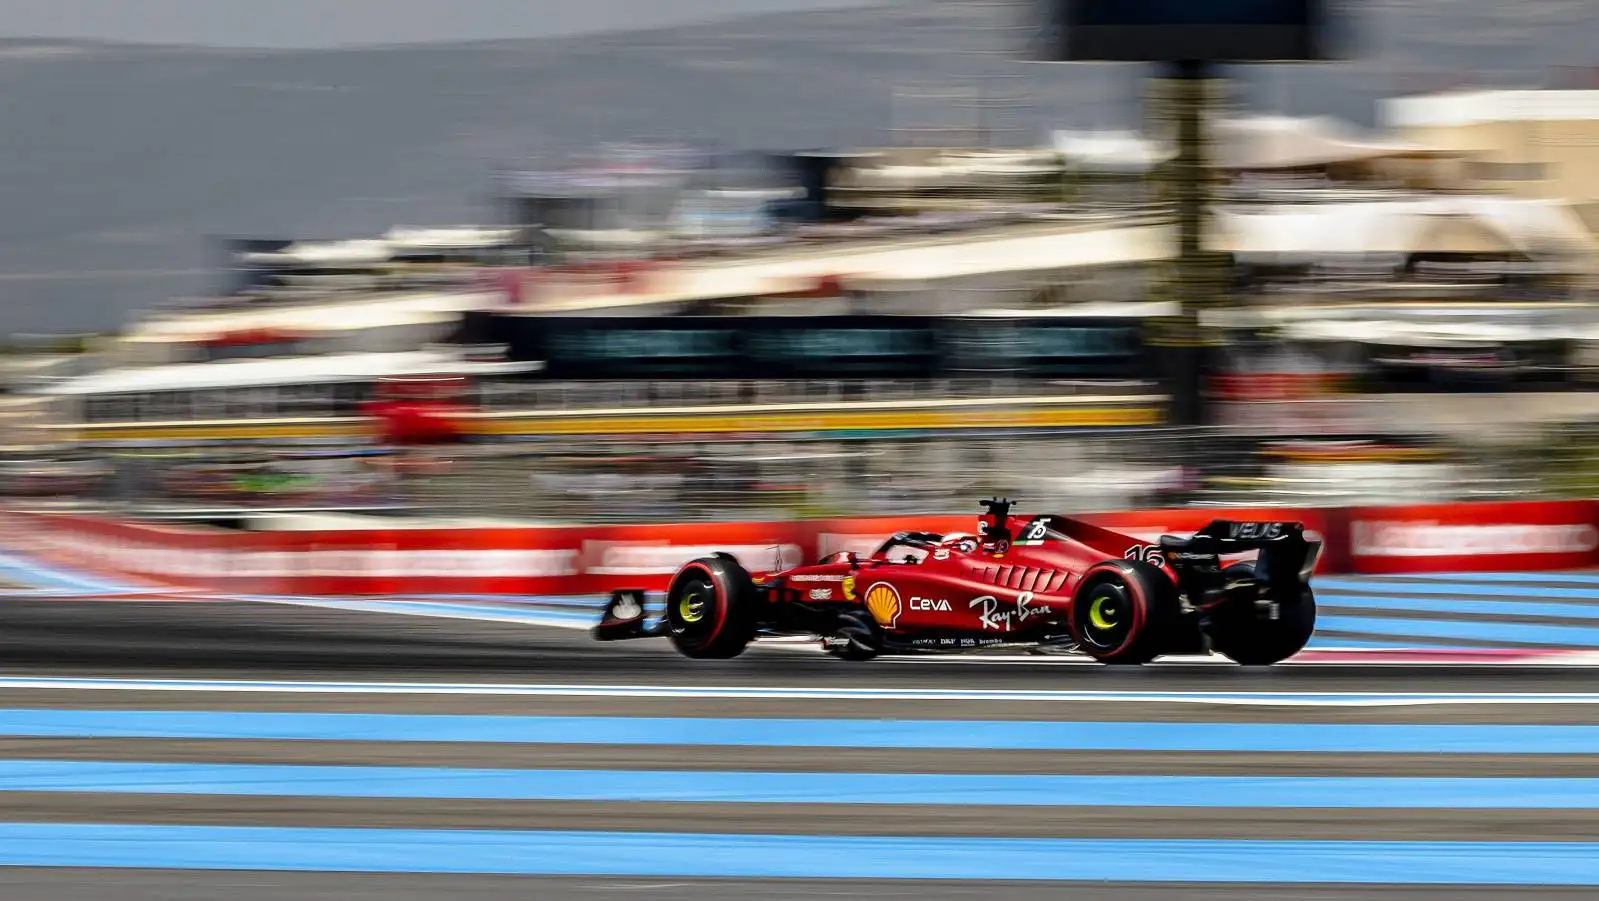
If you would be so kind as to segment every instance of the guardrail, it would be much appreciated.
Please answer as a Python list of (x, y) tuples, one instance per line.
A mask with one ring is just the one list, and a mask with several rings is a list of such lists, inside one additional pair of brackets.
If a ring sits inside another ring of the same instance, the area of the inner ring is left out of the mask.
[[(770, 572), (843, 550), (869, 553), (896, 530), (973, 531), (975, 515), (762, 520), (701, 524), (392, 528), (375, 519), (366, 525), (304, 531), (247, 531), (121, 522), (109, 518), (57, 512), (0, 512), (9, 547), (66, 565), (163, 586), (252, 595), (512, 595), (526, 598), (600, 594), (625, 587), (659, 591), (682, 563), (718, 551), (730, 553), (754, 573)], [(1205, 509), (1150, 509), (1086, 515), (1091, 522), (1146, 541), (1164, 534), (1188, 534), (1216, 518), (1301, 522), (1325, 542), (1317, 573), (1402, 573), (1573, 569), (1599, 565), (1599, 503), (1587, 501), (1532, 502), (1372, 507)]]
[[(953, 388), (954, 396), (915, 396), (917, 389), (880, 392), (870, 400), (849, 390), (850, 383), (821, 382), (811, 393), (790, 400), (751, 402), (752, 391), (745, 391), (743, 403), (717, 404), (718, 392), (662, 387), (651, 402), (636, 407), (587, 405), (584, 400), (600, 400), (574, 387), (572, 395), (551, 394), (542, 398), (551, 406), (531, 409), (493, 409), (463, 414), (464, 433), (481, 440), (541, 439), (553, 436), (726, 435), (834, 432), (924, 432), (975, 429), (1040, 429), (1148, 426), (1163, 420), (1165, 398), (1143, 383), (1132, 383), (1128, 394), (1105, 394), (1124, 386), (1080, 383), (1066, 383), (1061, 390), (1078, 393), (1026, 393), (1014, 396), (986, 395), (981, 387)], [(357, 441), (374, 435), (373, 424), (359, 415), (147, 422), (103, 422), (39, 426), (54, 441), (79, 441), (94, 447), (130, 442), (277, 441)], [(983, 381), (989, 391), (1001, 384)], [(671, 406), (674, 397), (685, 402)]]
[(854, 438), (798, 433), (781, 436), (658, 434), (603, 439), (578, 434), (523, 444), (469, 444), (423, 452), (392, 453), (384, 448), (123, 450), (95, 455), (108, 472), (90, 487), (74, 483), (71, 491), (41, 491), (38, 480), (0, 484), (0, 496), (75, 499), (126, 513), (229, 508), (352, 509), (377, 505), (422, 516), (600, 523), (701, 522), (843, 516), (866, 510), (895, 515), (959, 513), (977, 496), (1003, 495), (1023, 498), (1028, 505), (1079, 512), (1162, 506), (1313, 506), (1535, 499), (1599, 498), (1599, 430), (1562, 426), (1431, 437), (1306, 443), (1291, 435), (1265, 436), (1250, 428), (1145, 428), (959, 433), (908, 438), (888, 434)]
[(486, 411), (497, 414), (542, 411), (576, 411), (599, 412), (624, 408), (733, 406), (743, 404), (861, 403), (942, 400), (1120, 397), (1144, 397), (1158, 402), (1163, 399), (1157, 384), (1147, 380), (1049, 380), (988, 377), (950, 379), (807, 380), (608, 382), (487, 382), (478, 387), (478, 401)]

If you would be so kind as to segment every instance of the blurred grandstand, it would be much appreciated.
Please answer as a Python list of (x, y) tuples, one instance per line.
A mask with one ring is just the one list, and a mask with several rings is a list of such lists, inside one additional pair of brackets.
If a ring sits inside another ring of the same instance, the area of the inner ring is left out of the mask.
[[(1243, 116), (1216, 121), (1214, 247), (1231, 261), (1230, 302), (1203, 323), (1226, 337), (1225, 361), (1204, 386), (1215, 416), (1204, 428), (1169, 429), (1146, 326), (1173, 310), (1149, 299), (1174, 251), (1170, 218), (1147, 187), (1172, 157), (1157, 135), (1061, 132), (1037, 149), (898, 147), (826, 153), (712, 155), (661, 147), (609, 147), (577, 168), (503, 175), (503, 221), (483, 228), (397, 229), (373, 240), (232, 240), (223, 247), (226, 283), (213, 297), (178, 299), (113, 335), (68, 346), (18, 346), (2, 360), (0, 491), (22, 503), (108, 506), (133, 516), (189, 516), (230, 509), (356, 510), (541, 520), (665, 520), (827, 515), (857, 510), (962, 512), (979, 493), (1028, 497), (1028, 503), (1078, 511), (1158, 504), (1333, 503), (1592, 494), (1599, 471), (1596, 268), (1599, 257), (1599, 91), (1401, 97), (1385, 108), (1390, 134), (1364, 135), (1330, 120)], [(427, 441), (398, 434), (399, 420), (431, 424)]]

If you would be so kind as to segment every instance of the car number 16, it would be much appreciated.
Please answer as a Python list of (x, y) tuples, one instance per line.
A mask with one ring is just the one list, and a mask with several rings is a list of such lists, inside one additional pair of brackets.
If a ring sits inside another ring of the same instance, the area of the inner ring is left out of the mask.
[(1124, 553), (1124, 559), (1144, 562), (1157, 567), (1163, 567), (1165, 563), (1164, 556), (1160, 548), (1156, 545), (1140, 544), (1128, 548)]

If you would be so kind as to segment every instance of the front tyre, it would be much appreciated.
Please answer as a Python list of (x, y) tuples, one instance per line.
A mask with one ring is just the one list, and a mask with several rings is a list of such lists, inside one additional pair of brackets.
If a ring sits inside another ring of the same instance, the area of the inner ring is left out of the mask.
[(876, 624), (866, 616), (856, 613), (847, 613), (840, 617), (835, 631), (824, 640), (824, 647), (830, 655), (849, 661), (863, 661), (875, 658), (882, 652), (882, 635)]
[(1172, 637), (1180, 611), (1174, 584), (1160, 569), (1142, 561), (1118, 561), (1089, 572), (1074, 595), (1069, 617), (1071, 632), (1082, 651), (1102, 663), (1121, 665), (1140, 665), (1150, 662), (1165, 651)]
[[(1244, 666), (1269, 666), (1290, 658), (1302, 651), (1314, 633), (1316, 618), (1316, 605), (1313, 591), (1306, 585), (1297, 598), (1278, 601), (1277, 616), (1274, 620), (1251, 605), (1220, 612), (1213, 618), (1208, 630), (1213, 650)], [(1229, 581), (1255, 579), (1253, 564), (1239, 563), (1225, 568), (1224, 575)]]
[(674, 578), (666, 597), (667, 634), (674, 647), (686, 657), (697, 659), (728, 659), (739, 656), (755, 636), (757, 628), (757, 592), (748, 572), (729, 556), (715, 556), (695, 560), (683, 567)]

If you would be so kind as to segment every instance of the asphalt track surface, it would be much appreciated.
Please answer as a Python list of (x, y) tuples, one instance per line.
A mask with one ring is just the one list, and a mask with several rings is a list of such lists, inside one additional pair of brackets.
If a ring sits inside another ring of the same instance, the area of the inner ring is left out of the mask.
[[(410, 830), (431, 836), (487, 830), (783, 836), (832, 841), (894, 836), (916, 840), (1096, 840), (1565, 843), (1599, 842), (1599, 806), (1470, 808), (1469, 787), (1433, 806), (1383, 806), (1382, 797), (1356, 797), (1315, 808), (1212, 802), (1170, 807), (1156, 794), (1136, 803), (1084, 796), (1023, 808), (971, 798), (950, 803), (852, 804), (824, 785), (811, 801), (618, 797), (570, 798), (385, 796), (369, 792), (378, 767), (414, 767), (417, 787), (441, 777), (438, 769), (807, 774), (1076, 775), (1130, 780), (1196, 777), (1540, 779), (1581, 780), (1599, 777), (1599, 755), (1506, 747), (1483, 753), (1397, 753), (1358, 748), (1307, 753), (1252, 747), (1149, 750), (1076, 747), (977, 750), (911, 746), (844, 746), (802, 736), (768, 746), (680, 743), (515, 742), (206, 735), (188, 732), (131, 735), (88, 725), (59, 734), (17, 735), (18, 711), (78, 711), (84, 716), (144, 716), (146, 711), (526, 718), (677, 718), (748, 721), (782, 718), (818, 721), (972, 721), (974, 730), (1041, 721), (1259, 727), (1290, 740), (1305, 729), (1452, 725), (1472, 729), (1599, 726), (1599, 703), (1240, 706), (1221, 701), (1221, 693), (1344, 692), (1578, 693), (1599, 690), (1593, 670), (1579, 667), (1293, 666), (1262, 670), (1203, 664), (1166, 664), (1134, 669), (1082, 666), (1051, 658), (967, 662), (933, 659), (848, 664), (796, 647), (756, 647), (738, 660), (711, 663), (682, 660), (661, 642), (594, 643), (582, 631), (263, 604), (11, 599), (0, 605), (0, 673), (7, 677), (529, 684), (554, 683), (614, 687), (604, 696), (253, 691), (201, 686), (182, 691), (33, 688), (0, 682), (0, 781), (9, 823), (195, 829), (203, 847), (214, 831), (240, 828)], [(819, 897), (955, 899), (1348, 899), (1588, 898), (1591, 886), (1337, 885), (1132, 880), (872, 879), (311, 872), (148, 864), (123, 869), (112, 860), (90, 866), (10, 864), (0, 870), (0, 899), (387, 899), (794, 899)], [(322, 785), (212, 793), (197, 774), (163, 783), (130, 770), (125, 789), (77, 791), (7, 773), (18, 762), (362, 768)], [(834, 688), (1217, 693), (1179, 703), (968, 699), (629, 696), (631, 689), (661, 686), (794, 686)], [(158, 849), (187, 846), (164, 832)]]
[(13, 598), (0, 605), (0, 662), (9, 674), (165, 676), (228, 678), (281, 676), (303, 678), (576, 680), (624, 685), (721, 684), (1091, 689), (1106, 690), (1210, 690), (1359, 691), (1398, 686), (1417, 691), (1588, 691), (1599, 687), (1591, 671), (1554, 665), (1508, 671), (1502, 666), (1291, 666), (1262, 671), (1221, 665), (1169, 663), (1135, 669), (1051, 665), (1050, 659), (1020, 660), (1011, 652), (975, 665), (973, 658), (927, 658), (848, 665), (817, 654), (764, 648), (730, 661), (691, 661), (680, 658), (662, 641), (595, 643), (581, 630), (259, 603), (76, 601)]

